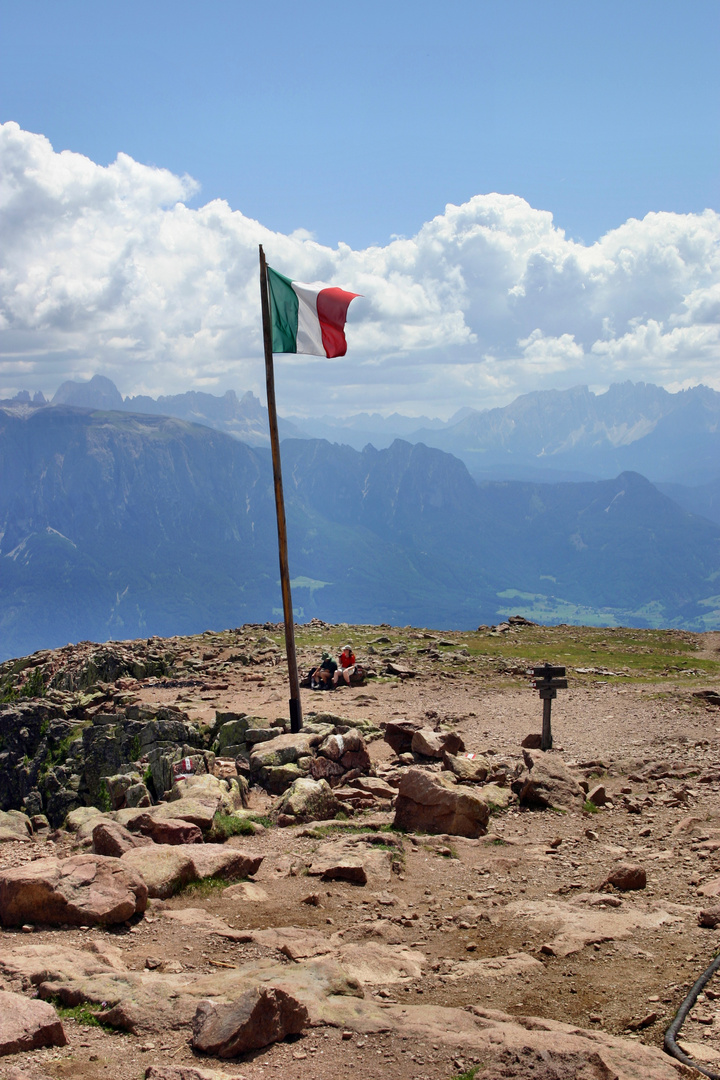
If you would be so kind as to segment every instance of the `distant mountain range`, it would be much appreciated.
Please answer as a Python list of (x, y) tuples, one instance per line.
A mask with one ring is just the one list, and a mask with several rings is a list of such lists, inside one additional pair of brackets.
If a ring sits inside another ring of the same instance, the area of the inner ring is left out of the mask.
[[(281, 438), (321, 438), (361, 450), (367, 445), (384, 450), (398, 438), (442, 449), (462, 459), (475, 479), (543, 482), (580, 481), (611, 478), (626, 470), (643, 474), (686, 509), (720, 523), (720, 394), (702, 385), (674, 394), (652, 384), (615, 383), (605, 394), (595, 394), (586, 387), (529, 393), (502, 408), (480, 411), (465, 407), (448, 420), (361, 413), (349, 417), (289, 418), (279, 420)], [(267, 410), (250, 391), (238, 397), (233, 390), (221, 396), (196, 391), (154, 399), (145, 395), (124, 399), (110, 379), (97, 375), (86, 383), (66, 382), (57, 390), (51, 404), (172, 416), (219, 430), (255, 447), (269, 446)], [(41, 408), (48, 404), (41, 393), (32, 401), (27, 391), (12, 403), (14, 407)]]
[[(517, 612), (543, 621), (704, 628), (717, 626), (720, 612), (720, 526), (687, 511), (637, 473), (626, 472), (615, 479), (582, 483), (476, 482), (460, 460), (443, 451), (399, 439), (382, 451), (368, 446), (362, 451), (321, 440), (285, 439), (283, 458), (296, 617), (467, 628)], [(19, 401), (0, 409), (0, 658), (72, 641), (185, 633), (280, 617), (276, 537), (269, 453), (214, 430), (176, 418)]]

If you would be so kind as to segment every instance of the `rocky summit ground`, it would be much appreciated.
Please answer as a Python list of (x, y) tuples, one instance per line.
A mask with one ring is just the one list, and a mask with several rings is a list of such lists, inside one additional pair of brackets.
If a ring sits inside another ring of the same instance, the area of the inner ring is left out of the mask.
[[(0, 840), (0, 1078), (140, 1080), (259, 1077), (518, 1080), (664, 1080), (696, 1074), (662, 1053), (663, 1034), (690, 987), (720, 947), (720, 634), (534, 626), (518, 622), (469, 634), (408, 628), (328, 626), (318, 622), (298, 628), (299, 666), (307, 670), (325, 646), (336, 652), (348, 639), (373, 674), (363, 686), (301, 694), (306, 723), (318, 733), (312, 753), (329, 773), (338, 733), (361, 732), (364, 749), (330, 779), (340, 807), (331, 817), (295, 821), (283, 799), (277, 754), (264, 773), (249, 752), (289, 738), (282, 627), (268, 624), (190, 638), (72, 646), (1, 665), (4, 782)], [(490, 817), (466, 836), (396, 825), (399, 798), (419, 771), (422, 781), (481, 793)], [(180, 780), (184, 819), (173, 817), (173, 792), (157, 803), (158, 764), (170, 739), (149, 744), (148, 729), (180, 715), (195, 741), (175, 749), (199, 773), (194, 811)], [(720, 1071), (720, 982), (711, 980), (683, 1029), (681, 1041), (694, 1059)], [(553, 704), (554, 748), (547, 754), (520, 745), (539, 730), (543, 709), (526, 671), (543, 660), (566, 666), (569, 685)], [(114, 810), (125, 790), (97, 775), (97, 742), (88, 739), (101, 728), (126, 738), (136, 805)], [(13, 918), (18, 876), (29, 875), (38, 913), (51, 911), (36, 898), (50, 868), (63, 877), (52, 895), (68, 905), (83, 887), (87, 914)], [(230, 1012), (241, 999), (246, 1010), (266, 1009), (263, 1031), (276, 1024), (280, 1041), (242, 1050), (226, 1038)], [(97, 920), (102, 860), (132, 897), (135, 913)], [(219, 734), (228, 716), (254, 718), (246, 749), (224, 753)], [(212, 775), (225, 780), (231, 805), (207, 808)], [(98, 855), (102, 822), (107, 843), (140, 844), (121, 858)], [(384, 736), (417, 730), (425, 739), (398, 753)], [(219, 820), (244, 820), (245, 826), (220, 844)], [(151, 897), (137, 900), (146, 880)]]

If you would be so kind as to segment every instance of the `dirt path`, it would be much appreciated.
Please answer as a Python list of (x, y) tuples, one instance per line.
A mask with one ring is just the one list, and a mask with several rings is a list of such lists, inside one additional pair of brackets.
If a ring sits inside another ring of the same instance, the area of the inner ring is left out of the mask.
[[(383, 1007), (406, 1004), (501, 1011), (512, 1016), (546, 1018), (656, 1046), (689, 987), (720, 946), (720, 931), (698, 927), (698, 912), (713, 902), (701, 890), (720, 875), (720, 710), (693, 696), (698, 687), (717, 685), (717, 679), (650, 682), (629, 679), (582, 684), (560, 694), (553, 710), (554, 752), (583, 777), (604, 783), (610, 805), (594, 813), (509, 810), (492, 818), (488, 836), (477, 840), (448, 837), (404, 837), (398, 869), (361, 887), (342, 882), (321, 883), (306, 871), (320, 845), (348, 834), (344, 822), (315, 836), (309, 828), (272, 829), (231, 843), (266, 856), (256, 879), (260, 899), (246, 900), (218, 889), (189, 889), (167, 902), (155, 901), (141, 923), (107, 931), (35, 930), (32, 942), (79, 946), (101, 938), (119, 946), (129, 969), (141, 972), (157, 960), (203, 975), (269, 958), (290, 964), (288, 957), (269, 945), (224, 940), (197, 924), (182, 924), (171, 915), (192, 908), (220, 917), (234, 929), (263, 930), (293, 926), (340, 936), (344, 947), (378, 945), (404, 948), (420, 955), (420, 973), (367, 983), (365, 997)], [(0, 1059), (0, 1078), (21, 1064), (29, 1077), (139, 1080), (148, 1064), (194, 1064), (248, 1080), (277, 1075), (316, 1080), (362, 1075), (367, 1080), (445, 1080), (490, 1062), (473, 1045), (448, 1045), (431, 1026), (426, 1037), (398, 1030), (345, 1033), (338, 1027), (315, 1027), (295, 1042), (281, 1043), (234, 1063), (198, 1060), (189, 1048), (187, 1030), (169, 1030), (151, 1038), (113, 1033), (67, 1020), (68, 1047)], [(463, 735), (467, 749), (500, 758), (518, 755), (521, 738), (540, 727), (541, 709), (536, 693), (511, 681), (505, 689), (472, 672), (424, 673), (404, 681), (382, 681), (332, 694), (303, 692), (303, 712), (326, 711), (379, 723), (402, 717), (450, 725)], [(148, 685), (138, 692), (144, 702), (180, 703), (192, 716), (209, 721), (217, 710), (237, 710), (271, 718), (287, 711), (282, 667), (262, 669), (262, 683), (245, 681), (247, 672), (226, 673), (222, 690)], [(684, 1031), (720, 1069), (720, 987), (710, 987)], [(640, 892), (606, 894), (594, 891), (617, 861), (639, 862), (647, 870), (648, 886)], [(44, 854), (38, 845), (2, 844), (0, 866)], [(552, 1074), (530, 1055), (524, 1065), (498, 1075), (547, 1080)], [(378, 740), (369, 749), (378, 768), (389, 766), (395, 755)], [(0, 953), (28, 939), (16, 930), (0, 934)], [(698, 655), (717, 657), (720, 634), (706, 635)]]

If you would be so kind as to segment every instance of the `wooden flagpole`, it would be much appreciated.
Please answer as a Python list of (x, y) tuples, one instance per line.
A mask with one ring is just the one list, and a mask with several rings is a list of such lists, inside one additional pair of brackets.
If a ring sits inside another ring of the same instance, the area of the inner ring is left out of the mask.
[(280, 574), (290, 695), (289, 706), (292, 732), (299, 732), (302, 727), (302, 715), (294, 633), (294, 620), (291, 593), (287, 547), (287, 533), (282, 481), (281, 462), (275, 394), (269, 292), (268, 287), (267, 266), (262, 245), (259, 245), (261, 301), (266, 375), (267, 398), (277, 520)]

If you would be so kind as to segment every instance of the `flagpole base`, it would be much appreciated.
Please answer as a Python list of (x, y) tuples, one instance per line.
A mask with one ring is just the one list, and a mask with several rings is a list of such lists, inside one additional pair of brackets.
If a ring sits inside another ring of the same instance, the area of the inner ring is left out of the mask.
[(302, 727), (302, 717), (300, 699), (291, 698), (289, 701), (290, 721), (291, 733), (298, 733)]

